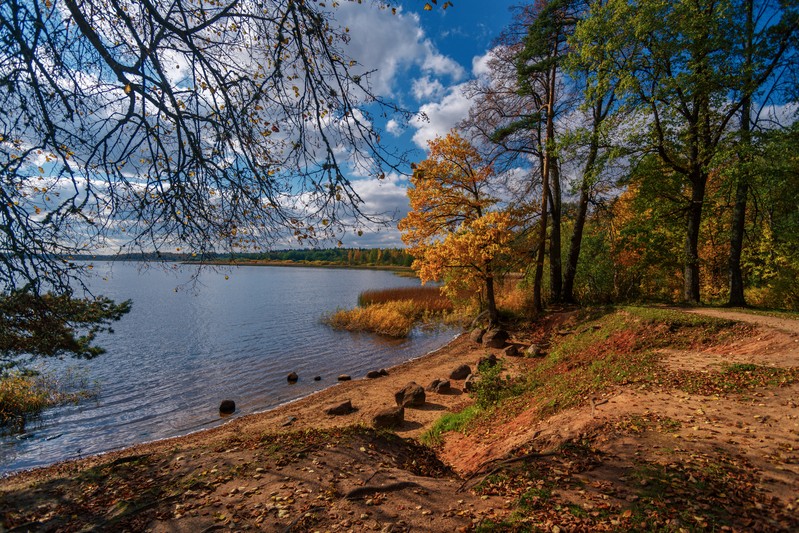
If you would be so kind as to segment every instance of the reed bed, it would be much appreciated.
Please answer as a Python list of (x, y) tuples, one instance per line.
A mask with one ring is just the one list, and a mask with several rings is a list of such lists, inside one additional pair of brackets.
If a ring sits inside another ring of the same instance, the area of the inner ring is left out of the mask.
[(358, 307), (350, 310), (339, 310), (326, 317), (323, 321), (336, 329), (351, 331), (367, 331), (394, 337), (406, 337), (417, 323), (448, 314), (453, 310), (452, 302), (442, 294), (438, 287), (408, 287), (365, 291), (359, 295)]
[(358, 306), (363, 307), (390, 302), (405, 301), (411, 301), (417, 306), (431, 313), (445, 313), (453, 310), (453, 305), (450, 299), (443, 295), (440, 287), (423, 286), (419, 287), (407, 287), (365, 291), (360, 294), (358, 300)]
[(27, 422), (39, 416), (42, 411), (50, 407), (67, 403), (76, 403), (81, 400), (97, 396), (96, 387), (90, 387), (85, 378), (80, 377), (77, 373), (70, 371), (60, 378), (48, 373), (44, 374), (29, 372), (12, 372), (0, 377), (0, 432), (14, 432), (23, 431)]

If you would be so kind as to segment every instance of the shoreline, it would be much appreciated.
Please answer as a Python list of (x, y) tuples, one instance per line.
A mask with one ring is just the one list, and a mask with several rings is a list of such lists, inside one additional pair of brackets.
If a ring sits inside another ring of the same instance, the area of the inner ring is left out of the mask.
[[(435, 378), (447, 378), (452, 370), (461, 364), (467, 364), (475, 368), (478, 359), (490, 351), (470, 341), (466, 333), (460, 333), (441, 347), (388, 368), (388, 376), (372, 379), (354, 375), (350, 381), (339, 381), (328, 387), (263, 411), (236, 416), (214, 427), (201, 428), (185, 434), (143, 442), (79, 458), (66, 459), (49, 465), (8, 472), (0, 475), (0, 485), (44, 477), (64, 471), (78, 471), (137, 455), (164, 453), (175, 448), (188, 449), (205, 446), (237, 436), (269, 435), (284, 434), (313, 429), (327, 429), (357, 425), (370, 426), (372, 417), (380, 411), (395, 405), (394, 394), (412, 380), (425, 388)], [(423, 408), (405, 410), (405, 424), (394, 432), (401, 437), (416, 438), (446, 412), (460, 410), (471, 403), (471, 399), (462, 392), (463, 380), (452, 382), (453, 392), (449, 394), (427, 393), (427, 402)], [(346, 416), (331, 416), (324, 413), (326, 408), (349, 399), (356, 411)], [(295, 419), (290, 424), (286, 423), (289, 418)]]
[(329, 264), (308, 263), (289, 261), (274, 261), (252, 260), (234, 261), (215, 260), (211, 261), (176, 261), (180, 264), (190, 266), (232, 266), (230, 267), (245, 266), (274, 267), (298, 267), (332, 269), (372, 270), (391, 271), (405, 273), (414, 273), (413, 269), (409, 267), (386, 265), (359, 265), (337, 264), (333, 263)]

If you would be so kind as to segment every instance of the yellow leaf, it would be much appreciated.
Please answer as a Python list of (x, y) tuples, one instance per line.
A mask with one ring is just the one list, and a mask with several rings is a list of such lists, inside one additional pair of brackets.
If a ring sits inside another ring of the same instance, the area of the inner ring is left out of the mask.
[(426, 3), (423, 8), (425, 11), (429, 11), (432, 10), (432, 6), (428, 3)]

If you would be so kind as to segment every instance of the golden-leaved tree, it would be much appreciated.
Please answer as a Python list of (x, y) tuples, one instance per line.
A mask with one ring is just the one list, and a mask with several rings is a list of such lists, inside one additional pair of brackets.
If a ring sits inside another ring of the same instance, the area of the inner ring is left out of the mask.
[(467, 289), (483, 292), (490, 322), (494, 325), (498, 318), (494, 292), (494, 282), (506, 262), (513, 238), (513, 221), (508, 212), (497, 208), (499, 201), (488, 192), (487, 185), (494, 172), (470, 143), (452, 131), (445, 137), (429, 141), (429, 157), (415, 166), (408, 193), (411, 210), (399, 224), (403, 239), (414, 259), (413, 268), (418, 272), (422, 282), (446, 280), (446, 290), (451, 293)]

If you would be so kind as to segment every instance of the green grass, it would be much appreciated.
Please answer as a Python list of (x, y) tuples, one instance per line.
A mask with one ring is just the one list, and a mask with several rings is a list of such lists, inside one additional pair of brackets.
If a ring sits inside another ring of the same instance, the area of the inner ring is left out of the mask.
[(443, 440), (443, 434), (450, 431), (463, 432), (468, 426), (483, 410), (476, 405), (472, 405), (457, 413), (447, 413), (440, 418), (426, 431), (420, 436), (420, 440), (424, 445), (433, 446), (440, 444)]

